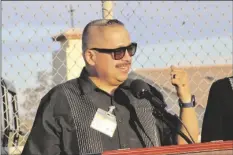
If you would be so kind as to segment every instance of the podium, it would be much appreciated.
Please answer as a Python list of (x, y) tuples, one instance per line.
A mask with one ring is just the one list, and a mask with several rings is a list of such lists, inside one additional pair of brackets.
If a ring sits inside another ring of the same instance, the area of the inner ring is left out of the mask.
[(185, 155), (233, 155), (233, 141), (218, 141), (214, 142), (202, 143), (190, 144), (176, 145), (147, 148), (118, 150), (108, 151), (102, 153), (102, 155), (176, 155), (180, 154)]

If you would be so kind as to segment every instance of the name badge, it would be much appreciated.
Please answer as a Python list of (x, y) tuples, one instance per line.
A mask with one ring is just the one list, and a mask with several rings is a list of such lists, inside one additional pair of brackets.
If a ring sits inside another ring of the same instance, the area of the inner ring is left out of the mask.
[(111, 106), (109, 111), (108, 112), (103, 110), (99, 108), (98, 108), (90, 127), (104, 134), (110, 136), (108, 137), (113, 137), (115, 131), (117, 126), (116, 118), (112, 113), (113, 109), (114, 111), (115, 106)]

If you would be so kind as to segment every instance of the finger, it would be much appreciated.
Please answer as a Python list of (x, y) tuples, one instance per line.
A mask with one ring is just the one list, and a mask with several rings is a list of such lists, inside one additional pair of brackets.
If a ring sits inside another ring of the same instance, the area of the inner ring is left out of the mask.
[(176, 74), (170, 74), (171, 79), (175, 79), (176, 78)]
[(181, 79), (176, 77), (177, 78), (171, 78), (171, 82), (174, 84), (180, 84)]
[(171, 82), (171, 84), (177, 88), (179, 88), (179, 83), (175, 82)]
[(175, 78), (181, 77), (179, 73), (177, 74), (176, 72), (172, 72), (170, 75), (172, 79), (177, 79)]
[(178, 71), (174, 71), (169, 74), (172, 75), (176, 74), (178, 76), (187, 76), (187, 73), (186, 72)]
[(177, 69), (177, 67), (173, 65), (172, 64), (170, 68), (173, 70), (173, 69)]
[(171, 79), (176, 79), (177, 80), (184, 81), (185, 78), (187, 78), (186, 75), (182, 74), (171, 74)]
[(187, 84), (183, 83), (182, 83), (178, 80), (173, 80), (175, 79), (171, 80), (171, 84), (177, 87), (178, 88), (186, 87)]
[(174, 71), (169, 74), (173, 75), (172, 74), (182, 75), (186, 74), (184, 73), (186, 72)]
[(179, 69), (177, 70), (172, 70), (171, 73), (173, 72), (182, 73), (187, 73), (183, 70)]
[(182, 79), (182, 77), (180, 77), (175, 74), (171, 76), (171, 80), (177, 80), (181, 81)]
[(171, 76), (171, 83), (174, 85), (176, 85), (180, 87), (184, 87), (189, 83), (185, 82), (186, 81), (182, 78), (184, 77), (179, 77), (173, 78)]
[(172, 76), (171, 80), (174, 82), (180, 82), (182, 80), (180, 79), (182, 78), (178, 77), (173, 78)]
[(186, 78), (187, 77), (176, 75), (178, 74), (175, 74), (171, 76), (171, 79), (177, 79), (178, 80), (179, 79), (181, 81), (187, 81)]
[(171, 78), (175, 79), (182, 78), (186, 78), (186, 75), (184, 74), (176, 73), (172, 73), (171, 75), (170, 73)]

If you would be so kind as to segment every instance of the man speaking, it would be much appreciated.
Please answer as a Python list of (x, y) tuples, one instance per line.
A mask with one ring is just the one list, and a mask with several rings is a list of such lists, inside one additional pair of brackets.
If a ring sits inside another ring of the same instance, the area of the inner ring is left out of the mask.
[[(42, 99), (38, 109), (32, 129), (25, 146), (22, 154), (25, 155), (37, 154), (41, 155), (74, 154), (91, 154), (100, 153), (109, 150), (114, 150), (128, 148), (140, 148), (161, 146), (168, 145), (185, 144), (186, 142), (183, 138), (179, 136), (165, 123), (153, 115), (153, 106), (148, 99), (141, 99), (134, 96), (130, 87), (132, 80), (128, 79), (128, 73), (131, 67), (132, 59), (136, 52), (137, 47), (137, 43), (131, 42), (130, 36), (123, 23), (115, 19), (111, 20), (99, 19), (101, 20), (95, 20), (87, 24), (83, 31), (82, 42), (83, 57), (86, 64), (81, 73), (80, 77), (76, 79), (70, 80), (51, 89)], [(196, 143), (198, 135), (198, 123), (194, 108), (195, 104), (193, 100), (194, 96), (190, 94), (187, 74), (183, 71), (173, 67), (171, 69), (171, 83), (176, 87), (178, 95), (180, 99), (180, 117), (190, 134), (178, 122), (172, 123), (183, 132), (187, 137), (192, 138)], [(163, 101), (162, 95), (155, 88), (150, 87), (155, 96), (161, 101)]]

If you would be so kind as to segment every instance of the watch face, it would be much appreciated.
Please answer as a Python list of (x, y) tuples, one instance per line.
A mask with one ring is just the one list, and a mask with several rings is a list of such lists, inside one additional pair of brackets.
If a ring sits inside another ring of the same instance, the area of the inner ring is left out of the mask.
[(179, 100), (179, 106), (183, 108), (184, 108), (188, 107), (186, 108), (191, 107), (195, 107), (196, 105), (195, 96), (193, 95), (192, 94), (191, 101), (190, 103), (182, 103), (180, 99)]

